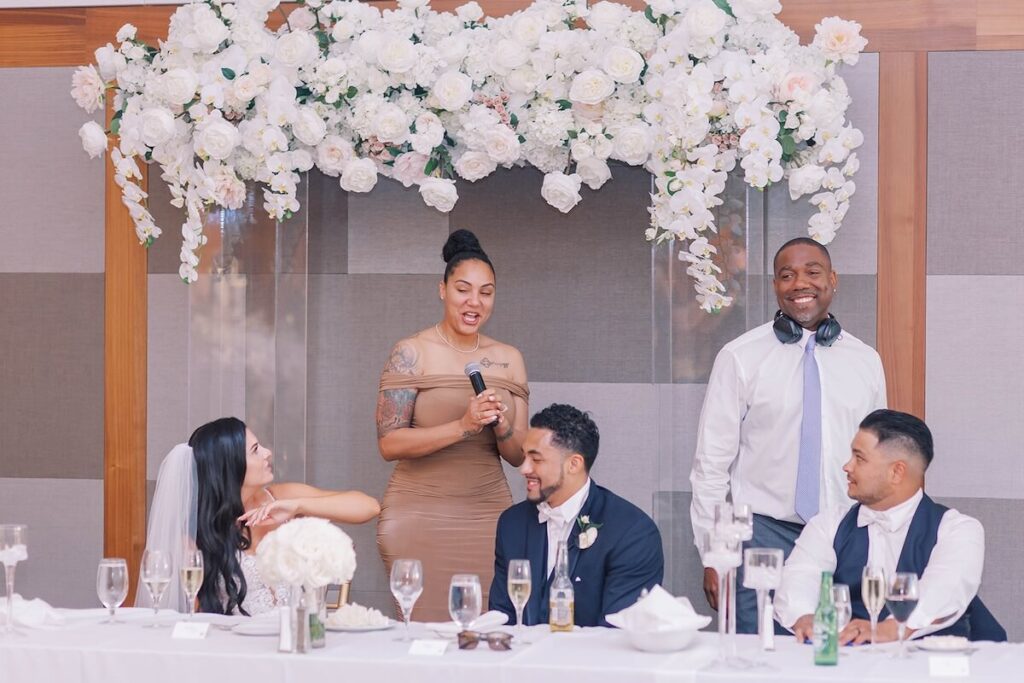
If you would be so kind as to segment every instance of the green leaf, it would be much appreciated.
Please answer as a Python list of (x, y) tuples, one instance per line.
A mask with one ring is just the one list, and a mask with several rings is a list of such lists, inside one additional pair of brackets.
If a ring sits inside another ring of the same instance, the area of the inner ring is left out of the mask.
[(236, 72), (231, 69), (226, 67), (222, 67), (221, 71), (224, 77), (229, 80), (234, 80), (236, 76)]
[(358, 89), (354, 86), (350, 86), (346, 92), (345, 97), (349, 99), (354, 98), (358, 93)]
[(796, 144), (791, 135), (785, 135), (780, 138), (780, 141), (782, 148), (784, 156), (792, 156), (796, 150)]
[(785, 124), (786, 120), (787, 120), (788, 112), (785, 110), (781, 110), (778, 115), (778, 119), (780, 123), (781, 124)]
[(516, 114), (514, 114), (514, 113), (510, 115), (510, 124), (512, 128), (516, 128), (518, 124), (519, 120)]
[(424, 168), (424, 174), (428, 176), (432, 174), (437, 167), (439, 162), (438, 162), (437, 158), (431, 158), (426, 164)]
[(657, 19), (654, 17), (652, 7), (648, 6), (645, 10), (644, 15), (649, 21), (653, 23), (657, 23)]
[(556, 101), (560, 111), (561, 110), (566, 110), (571, 109), (573, 103), (569, 100), (561, 99)]
[(735, 15), (728, 1), (729, 0), (713, 0), (714, 4), (718, 7), (724, 12), (731, 17), (735, 19)]
[(569, 129), (568, 134), (569, 139), (573, 139), (574, 140), (578, 138), (578, 131), (574, 130), (570, 130)]
[(111, 134), (118, 135), (120, 127), (121, 119), (120, 121), (120, 116), (116, 116), (112, 119), (110, 129)]
[(402, 153), (401, 149), (397, 147), (386, 147), (387, 151), (394, 157), (396, 157)]

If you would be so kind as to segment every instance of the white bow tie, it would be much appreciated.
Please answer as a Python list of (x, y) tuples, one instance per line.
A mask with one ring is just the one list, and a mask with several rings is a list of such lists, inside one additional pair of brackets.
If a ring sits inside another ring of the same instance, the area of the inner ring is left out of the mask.
[(550, 520), (563, 527), (566, 523), (564, 511), (560, 508), (552, 508), (546, 503), (542, 503), (537, 506), (538, 514), (538, 519), (540, 524), (545, 524)]
[(857, 525), (860, 527), (871, 525), (877, 525), (879, 528), (888, 533), (893, 533), (903, 525), (894, 519), (885, 511), (876, 511), (861, 504), (858, 514)]

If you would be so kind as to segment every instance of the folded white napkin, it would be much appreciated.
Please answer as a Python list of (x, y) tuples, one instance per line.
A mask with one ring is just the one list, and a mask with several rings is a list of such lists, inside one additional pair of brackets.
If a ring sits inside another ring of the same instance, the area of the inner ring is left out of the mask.
[[(57, 610), (41, 599), (26, 600), (19, 595), (15, 593), (13, 604), (13, 614), (15, 626), (19, 626), (27, 628), (41, 628), (61, 626), (65, 624), (65, 619)], [(7, 598), (0, 598), (0, 614), (6, 615), (7, 605)]]
[(607, 615), (606, 620), (611, 624), (623, 630), (649, 632), (686, 630), (698, 630), (712, 621), (710, 617), (697, 614), (688, 599), (684, 597), (675, 598), (658, 584), (645, 595), (632, 605), (614, 614)]
[[(507, 623), (509, 616), (502, 612), (492, 610), (483, 614), (471, 622), (468, 630), (484, 632), (491, 630)], [(424, 624), (425, 628), (431, 631), (446, 634), (456, 634), (461, 630), (460, 626), (453, 621), (447, 622), (429, 622)]]

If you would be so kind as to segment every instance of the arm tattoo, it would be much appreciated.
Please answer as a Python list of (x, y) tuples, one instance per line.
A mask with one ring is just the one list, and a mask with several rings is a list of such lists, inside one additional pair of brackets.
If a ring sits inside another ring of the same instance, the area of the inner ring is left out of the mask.
[[(390, 389), (380, 391), (378, 396), (377, 413), (377, 431), (379, 440), (394, 429), (410, 427), (417, 394), (416, 389)], [(392, 350), (383, 370), (384, 373), (414, 375), (418, 374), (418, 353), (412, 344), (400, 341)]]
[(466, 430), (468, 431), (462, 431), (461, 438), (462, 440), (466, 440), (471, 438), (474, 436), (474, 432)]
[(497, 435), (496, 439), (499, 444), (506, 441), (512, 437), (515, 431), (513, 426), (510, 423), (508, 430), (502, 434)]

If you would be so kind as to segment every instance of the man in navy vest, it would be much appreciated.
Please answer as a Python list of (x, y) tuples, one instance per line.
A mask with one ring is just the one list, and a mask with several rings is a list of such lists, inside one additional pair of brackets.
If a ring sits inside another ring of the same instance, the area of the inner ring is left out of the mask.
[(568, 541), (569, 575), (574, 587), (575, 624), (582, 626), (608, 625), (604, 617), (635, 603), (642, 591), (662, 582), (664, 564), (661, 537), (652, 519), (636, 506), (593, 482), (589, 475), (597, 454), (600, 436), (596, 425), (588, 415), (569, 405), (553, 404), (533, 416), (523, 446), (525, 459), (520, 469), (526, 480), (527, 500), (506, 510), (498, 520), (495, 553), (495, 573), (489, 596), (489, 608), (506, 613), (514, 624), (515, 611), (507, 591), (507, 570), (511, 559), (529, 559), (533, 589), (523, 612), (524, 625), (548, 623), (549, 593), (558, 541)]
[[(861, 599), (861, 576), (865, 565), (880, 566), (888, 578), (895, 572), (915, 572), (919, 578), (919, 602), (907, 623), (908, 637), (932, 634), (967, 636), (973, 640), (1006, 640), (1006, 633), (976, 595), (982, 576), (984, 553), (984, 531), (979, 521), (936, 503), (923, 492), (925, 473), (933, 458), (933, 437), (924, 422), (909, 414), (884, 409), (874, 411), (863, 420), (852, 444), (852, 456), (843, 468), (847, 475), (849, 496), (858, 502), (849, 510), (824, 511), (807, 524), (785, 566), (782, 585), (775, 600), (778, 621), (792, 630), (800, 641), (810, 638), (822, 571), (834, 571), (834, 581), (850, 586), (853, 619), (839, 636), (839, 642), (860, 644), (870, 640), (869, 616)], [(877, 643), (897, 639), (897, 624), (884, 609), (877, 630)]]

